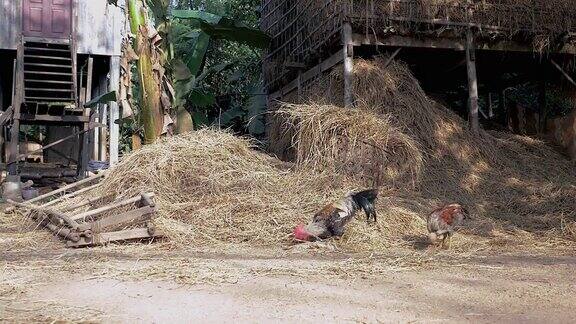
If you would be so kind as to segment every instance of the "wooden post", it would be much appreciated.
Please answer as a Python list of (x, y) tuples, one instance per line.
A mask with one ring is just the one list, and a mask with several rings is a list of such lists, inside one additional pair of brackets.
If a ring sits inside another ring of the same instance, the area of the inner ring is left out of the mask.
[(473, 134), (478, 135), (480, 126), (479, 125), (479, 118), (478, 114), (479, 110), (478, 101), (479, 101), (478, 88), (477, 74), (476, 69), (476, 61), (474, 45), (474, 37), (471, 28), (468, 28), (466, 36), (467, 36), (466, 56), (468, 77), (469, 97), (469, 118), (470, 128)]
[(8, 147), (8, 173), (11, 175), (18, 175), (19, 138), (20, 122), (20, 110), (24, 95), (23, 67), (24, 57), (23, 41), (21, 39), (17, 49), (16, 78), (12, 81), (15, 83), (14, 98), (12, 105), (13, 111), (12, 126), (10, 132), (10, 141)]
[(353, 49), (352, 32), (352, 28), (350, 23), (346, 22), (343, 26), (342, 33), (343, 52), (344, 66), (344, 72), (343, 76), (344, 80), (344, 106), (347, 108), (352, 108), (354, 103), (353, 78)]
[[(87, 130), (90, 130), (88, 123), (84, 123), (84, 132), (80, 136), (80, 149), (78, 161), (78, 175), (81, 179), (85, 177), (90, 155), (90, 151), (89, 142), (90, 135)], [(91, 116), (91, 108), (85, 108), (84, 104), (92, 99), (93, 67), (93, 57), (89, 56), (88, 58), (87, 75), (86, 89), (85, 96), (85, 101), (81, 101), (81, 104), (84, 110), (84, 116)]]
[[(110, 155), (110, 167), (114, 164), (118, 163), (118, 147), (120, 140), (120, 125), (116, 124), (116, 120), (120, 119), (120, 110), (117, 102), (110, 102), (108, 106), (109, 107), (108, 116), (109, 144), (108, 151)], [(110, 80), (109, 91), (118, 91), (120, 87), (120, 56), (112, 56), (110, 59)]]
[[(98, 156), (96, 160), (103, 161), (107, 161), (107, 128), (102, 127), (99, 129), (98, 144), (99, 148), (98, 149)], [(101, 123), (106, 125), (108, 104), (100, 104), (98, 114), (99, 112), (99, 119)], [(103, 94), (108, 87), (107, 84), (107, 75), (102, 75), (100, 81), (100, 89)]]
[[(109, 119), (108, 126), (109, 124), (109, 161), (111, 166), (117, 163), (119, 159), (119, 143), (120, 131), (119, 126), (116, 122), (120, 117), (119, 107), (117, 102), (109, 102), (109, 111), (108, 115)], [(110, 59), (110, 78), (109, 91), (119, 91), (120, 81), (120, 57), (116, 56), (112, 56)]]

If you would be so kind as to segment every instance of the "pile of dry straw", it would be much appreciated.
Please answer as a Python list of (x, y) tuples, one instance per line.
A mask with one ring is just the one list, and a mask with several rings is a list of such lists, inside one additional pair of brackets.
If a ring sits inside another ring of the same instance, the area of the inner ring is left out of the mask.
[(359, 100), (359, 110), (348, 110), (326, 105), (341, 86), (340, 76), (333, 74), (325, 86), (314, 89), (314, 103), (303, 105), (283, 105), (274, 117), (276, 121), (282, 121), (272, 139), (285, 138), (272, 144), (291, 146), (296, 164), (286, 163), (256, 150), (250, 141), (220, 130), (206, 129), (163, 140), (156, 144), (147, 146), (125, 158), (90, 196), (113, 193), (116, 198), (127, 197), (143, 191), (154, 191), (159, 209), (158, 224), (167, 231), (170, 241), (179, 246), (202, 246), (226, 243), (272, 246), (287, 245), (292, 228), (300, 221), (307, 221), (324, 204), (340, 197), (349, 190), (375, 186), (381, 187), (382, 196), (378, 203), (379, 221), (378, 226), (367, 226), (361, 217), (354, 221), (337, 245), (348, 251), (380, 251), (397, 246), (420, 246), (426, 234), (423, 217), (441, 202), (460, 202), (470, 209), (475, 219), (469, 229), (455, 239), (455, 249), (461, 251), (533, 245), (538, 242), (537, 246), (563, 245), (569, 247), (575, 239), (576, 172), (573, 164), (541, 142), (528, 138), (483, 133), (480, 138), (472, 137), (458, 116), (428, 99), (406, 67), (395, 63), (385, 70), (381, 69), (382, 60), (360, 61), (356, 64), (355, 88)]

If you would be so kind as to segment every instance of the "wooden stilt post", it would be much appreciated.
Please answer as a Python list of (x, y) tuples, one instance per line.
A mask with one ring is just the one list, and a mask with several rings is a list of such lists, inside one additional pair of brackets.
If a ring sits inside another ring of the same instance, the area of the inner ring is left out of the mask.
[(478, 116), (479, 108), (478, 103), (479, 99), (478, 90), (478, 85), (476, 67), (476, 61), (474, 45), (474, 36), (471, 28), (468, 28), (466, 38), (467, 38), (466, 55), (468, 77), (469, 97), (469, 121), (471, 130), (473, 134), (478, 135), (479, 133), (479, 114)]
[[(79, 178), (84, 178), (86, 175), (86, 171), (88, 166), (90, 155), (89, 139), (90, 135), (88, 132), (90, 128), (88, 123), (84, 123), (84, 132), (80, 136), (80, 149), (78, 163), (78, 174)], [(88, 59), (87, 74), (87, 78), (85, 98), (84, 102), (80, 102), (82, 106), (87, 102), (88, 102), (92, 99), (93, 67), (93, 57), (89, 56)], [(84, 109), (84, 116), (91, 116), (91, 109), (83, 107)]]
[(344, 106), (347, 108), (352, 108), (354, 102), (353, 79), (353, 51), (352, 32), (352, 28), (350, 23), (346, 22), (343, 26), (342, 33), (342, 37), (344, 61)]
[[(116, 122), (120, 117), (119, 107), (117, 102), (110, 102), (109, 105), (108, 119), (109, 133), (109, 161), (111, 166), (117, 163), (119, 159), (119, 144), (120, 130), (119, 126)], [(112, 56), (110, 59), (110, 78), (109, 91), (119, 91), (120, 83), (120, 57), (116, 56)]]
[(17, 77), (12, 81), (15, 83), (14, 94), (14, 99), (12, 103), (13, 111), (12, 124), (10, 132), (10, 141), (8, 145), (8, 173), (14, 176), (18, 174), (19, 139), (20, 121), (20, 107), (24, 99), (23, 78), (24, 49), (22, 41), (19, 42), (17, 50), (17, 57), (15, 77)]

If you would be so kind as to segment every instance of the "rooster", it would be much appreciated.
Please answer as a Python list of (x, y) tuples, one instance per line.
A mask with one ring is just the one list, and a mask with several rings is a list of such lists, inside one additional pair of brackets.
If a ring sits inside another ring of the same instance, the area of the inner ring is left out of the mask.
[(442, 247), (449, 247), (451, 238), (454, 232), (463, 224), (464, 220), (469, 219), (469, 213), (465, 208), (458, 204), (451, 204), (439, 208), (430, 213), (427, 219), (427, 228), (429, 233), (429, 237), (432, 244), (437, 244), (439, 239)]
[(376, 222), (375, 200), (378, 194), (378, 189), (372, 189), (359, 192), (350, 192), (343, 198), (337, 202), (327, 205), (314, 215), (312, 222), (307, 225), (301, 224), (296, 227), (293, 233), (296, 240), (303, 241), (314, 241), (320, 239), (326, 239), (333, 236), (340, 237), (344, 234), (344, 227), (353, 217), (358, 210), (363, 209), (366, 215), (368, 224), (372, 220)]

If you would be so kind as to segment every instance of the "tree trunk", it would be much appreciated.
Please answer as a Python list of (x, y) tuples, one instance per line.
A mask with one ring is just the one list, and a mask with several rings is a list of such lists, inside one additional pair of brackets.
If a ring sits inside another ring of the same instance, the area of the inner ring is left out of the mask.
[(141, 89), (140, 94), (140, 110), (144, 132), (144, 144), (153, 144), (162, 132), (163, 126), (163, 114), (161, 102), (161, 93), (159, 83), (155, 78), (152, 60), (154, 56), (152, 44), (148, 36), (147, 21), (147, 10), (141, 0), (128, 0), (128, 6), (131, 32), (137, 36), (134, 45), (135, 52), (138, 56), (138, 75), (140, 82)]

